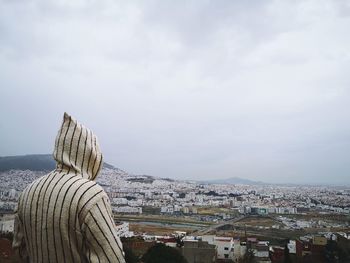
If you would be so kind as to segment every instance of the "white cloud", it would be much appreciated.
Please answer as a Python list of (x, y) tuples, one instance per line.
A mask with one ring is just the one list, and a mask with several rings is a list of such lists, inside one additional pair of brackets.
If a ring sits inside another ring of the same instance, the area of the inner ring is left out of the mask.
[[(68, 111), (96, 131), (102, 143), (107, 160), (128, 171), (185, 178), (243, 176), (251, 179), (289, 181), (288, 174), (302, 181), (322, 174), (325, 181), (335, 170), (340, 181), (349, 171), (344, 164), (347, 160), (343, 145), (348, 145), (349, 139), (346, 135), (350, 127), (347, 120), (349, 100), (349, 43), (350, 8), (347, 1), (225, 1), (196, 1), (178, 2), (168, 1), (126, 2), (125, 1), (0, 1), (0, 80), (3, 102), (0, 107), (2, 119), (11, 125), (0, 124), (2, 134), (0, 141), (2, 155), (49, 151), (63, 111)], [(332, 156), (324, 154), (331, 148)]]

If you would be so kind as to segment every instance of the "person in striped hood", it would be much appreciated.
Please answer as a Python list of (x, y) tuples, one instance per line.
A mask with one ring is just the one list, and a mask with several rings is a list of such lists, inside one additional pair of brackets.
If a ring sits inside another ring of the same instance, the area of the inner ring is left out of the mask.
[(121, 242), (116, 232), (111, 210), (109, 198), (103, 189), (94, 181), (102, 166), (103, 160), (99, 145), (96, 136), (87, 128), (65, 113), (62, 125), (57, 136), (53, 156), (57, 163), (56, 169), (30, 184), (22, 193), (19, 199), (15, 222), (13, 247), (23, 261), (38, 262), (125, 262)]

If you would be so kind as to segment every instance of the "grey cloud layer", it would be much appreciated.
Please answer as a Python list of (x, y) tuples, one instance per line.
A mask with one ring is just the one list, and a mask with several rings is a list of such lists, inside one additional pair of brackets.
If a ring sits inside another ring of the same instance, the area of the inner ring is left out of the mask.
[(99, 137), (107, 160), (124, 169), (133, 172), (181, 178), (202, 178), (238, 176), (265, 181), (288, 182), (348, 182), (349, 168), (348, 150), (350, 145), (348, 116), (350, 99), (349, 86), (350, 7), (347, 1), (175, 1), (126, 2), (110, 1), (0, 1), (0, 52), (1, 120), (0, 155), (48, 152), (52, 150), (54, 137), (64, 110), (68, 112), (93, 129)]

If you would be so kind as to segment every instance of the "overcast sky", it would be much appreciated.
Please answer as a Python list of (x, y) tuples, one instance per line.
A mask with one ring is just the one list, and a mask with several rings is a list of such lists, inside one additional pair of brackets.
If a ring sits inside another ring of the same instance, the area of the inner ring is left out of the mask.
[(269, 182), (320, 183), (350, 184), (350, 1), (259, 1), (134, 1), (94, 0), (86, 1), (56, 0), (52, 1), (0, 0), (0, 156), (52, 152), (56, 134), (65, 110), (95, 132), (99, 139), (106, 161), (131, 173), (185, 179), (206, 179), (238, 177)]

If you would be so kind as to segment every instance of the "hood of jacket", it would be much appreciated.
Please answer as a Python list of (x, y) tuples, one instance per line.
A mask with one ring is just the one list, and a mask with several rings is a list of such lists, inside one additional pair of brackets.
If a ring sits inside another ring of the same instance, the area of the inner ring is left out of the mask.
[(57, 134), (53, 156), (57, 163), (57, 169), (68, 170), (68, 172), (75, 172), (90, 180), (94, 180), (98, 174), (102, 166), (103, 158), (98, 142), (97, 138), (92, 131), (81, 124), (65, 112), (64, 114), (63, 123)]

